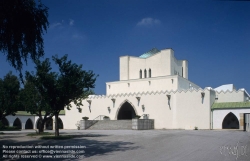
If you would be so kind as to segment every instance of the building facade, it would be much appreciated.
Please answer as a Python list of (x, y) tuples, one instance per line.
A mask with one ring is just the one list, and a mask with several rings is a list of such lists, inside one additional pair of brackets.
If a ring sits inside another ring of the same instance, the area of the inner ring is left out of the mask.
[[(76, 124), (83, 116), (87, 116), (91, 121), (104, 115), (107, 116), (112, 120), (122, 120), (131, 119), (137, 115), (147, 118), (154, 119), (154, 129), (193, 129), (196, 127), (199, 129), (221, 129), (226, 128), (244, 129), (244, 113), (250, 113), (250, 108), (249, 95), (246, 90), (242, 89), (236, 90), (233, 85), (225, 85), (215, 88), (207, 87), (203, 89), (194, 83), (188, 80), (188, 60), (177, 60), (174, 55), (174, 51), (170, 49), (159, 50), (154, 48), (148, 52), (143, 54), (139, 57), (127, 56), (120, 57), (120, 81), (106, 82), (106, 95), (90, 95), (87, 99), (83, 101), (82, 113), (79, 113), (77, 109), (73, 106), (71, 110), (65, 110), (64, 114), (60, 116), (64, 129), (76, 129)], [(31, 116), (21, 116), (33, 121), (33, 128), (36, 128), (36, 124), (37, 120), (35, 116), (31, 120)], [(13, 122), (18, 115), (16, 116), (7, 116), (8, 122)], [(26, 126), (22, 124), (23, 130)]]

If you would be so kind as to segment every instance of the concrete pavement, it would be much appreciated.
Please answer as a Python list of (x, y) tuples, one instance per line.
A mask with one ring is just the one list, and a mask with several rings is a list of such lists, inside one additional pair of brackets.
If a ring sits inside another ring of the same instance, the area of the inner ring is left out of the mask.
[[(6, 132), (6, 134), (0, 136), (0, 141), (1, 145), (58, 145), (65, 146), (72, 145), (85, 146), (81, 159), (73, 159), (65, 158), (59, 160), (75, 160), (98, 161), (121, 161), (125, 160), (134, 161), (211, 161), (229, 161), (242, 160), (246, 161), (250, 160), (250, 133), (236, 130), (158, 130), (146, 130), (142, 131), (132, 130), (59, 130), (62, 135), (68, 134), (71, 135), (79, 135), (79, 137), (68, 140), (41, 140), (37, 137), (26, 136), (26, 133), (34, 132), (34, 130), (28, 131), (27, 129), (20, 132)], [(53, 159), (45, 159), (49, 161)]]

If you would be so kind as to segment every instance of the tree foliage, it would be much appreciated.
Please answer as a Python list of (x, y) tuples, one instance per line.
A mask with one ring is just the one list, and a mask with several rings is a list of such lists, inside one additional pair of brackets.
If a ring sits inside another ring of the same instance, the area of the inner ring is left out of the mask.
[(20, 105), (19, 95), (20, 89), (20, 83), (18, 79), (15, 75), (12, 75), (12, 72), (9, 72), (2, 80), (0, 77), (0, 121), (4, 118), (9, 115), (15, 115), (16, 111), (17, 113), (18, 108)]
[(67, 60), (67, 54), (61, 58), (55, 56), (51, 57), (57, 66), (58, 64), (59, 72), (52, 72), (50, 64), (49, 59), (45, 59), (45, 61), (36, 61), (36, 74), (32, 73), (26, 72), (26, 76), (27, 80), (28, 80), (34, 84), (39, 93), (43, 98), (48, 105), (49, 109), (48, 110), (51, 114), (51, 115), (55, 116), (55, 136), (59, 136), (59, 130), (57, 125), (59, 112), (65, 108), (69, 110), (72, 108), (72, 104), (73, 102), (81, 113), (82, 100), (86, 98), (89, 94), (93, 94), (91, 89), (95, 87), (96, 76), (92, 71), (88, 71), (82, 70), (82, 65), (78, 65)]
[(35, 2), (35, 0), (0, 0), (0, 51), (7, 55), (7, 59), (13, 67), (21, 72), (22, 66), (23, 64), (22, 61), (23, 58), (27, 64), (27, 58), (31, 58), (33, 61), (37, 60), (44, 55), (43, 45), (43, 41), (42, 34), (43, 36), (43, 31), (47, 31), (47, 28), (49, 24), (47, 19), (48, 15), (48, 8), (39, 1), (38, 6)]
[(51, 115), (52, 112), (49, 107), (44, 98), (39, 91), (33, 82), (30, 81), (26, 75), (26, 80), (24, 84), (24, 88), (22, 90), (21, 88), (20, 96), (22, 104), (26, 111), (32, 114), (39, 116), (39, 121), (38, 125), (39, 133), (43, 132), (44, 130), (44, 125), (47, 120), (53, 116), (54, 115)]

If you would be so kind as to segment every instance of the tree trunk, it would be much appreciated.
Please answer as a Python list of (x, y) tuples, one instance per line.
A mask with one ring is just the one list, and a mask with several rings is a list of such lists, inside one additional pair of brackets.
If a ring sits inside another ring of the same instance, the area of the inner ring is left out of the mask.
[(39, 119), (39, 123), (40, 121), (39, 125), (38, 129), (39, 127), (39, 134), (43, 132), (44, 132), (44, 128), (45, 120), (43, 119)]
[(59, 132), (58, 123), (58, 118), (59, 112), (56, 112), (55, 115), (55, 136), (59, 136)]

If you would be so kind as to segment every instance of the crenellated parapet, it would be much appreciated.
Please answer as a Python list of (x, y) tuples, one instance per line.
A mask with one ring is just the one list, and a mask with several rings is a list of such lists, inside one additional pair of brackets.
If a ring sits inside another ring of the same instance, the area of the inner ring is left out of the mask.
[(158, 91), (154, 91), (140, 92), (126, 93), (122, 93), (107, 95), (92, 95), (87, 98), (90, 99), (94, 99), (111, 98), (121, 97), (138, 96), (155, 95), (165, 95), (169, 94), (184, 93), (195, 93), (199, 92), (212, 91), (210, 90), (215, 91), (212, 88), (208, 87), (207, 87), (203, 89), (201, 88), (197, 89), (193, 88), (195, 89), (191, 89), (183, 90), (184, 89), (178, 90), (173, 90), (167, 91), (169, 90), (162, 91), (164, 90)]
[(243, 89), (235, 90), (235, 89), (233, 90), (226, 90), (216, 91), (216, 102), (244, 102), (248, 100), (249, 98), (249, 96), (247, 92)]

